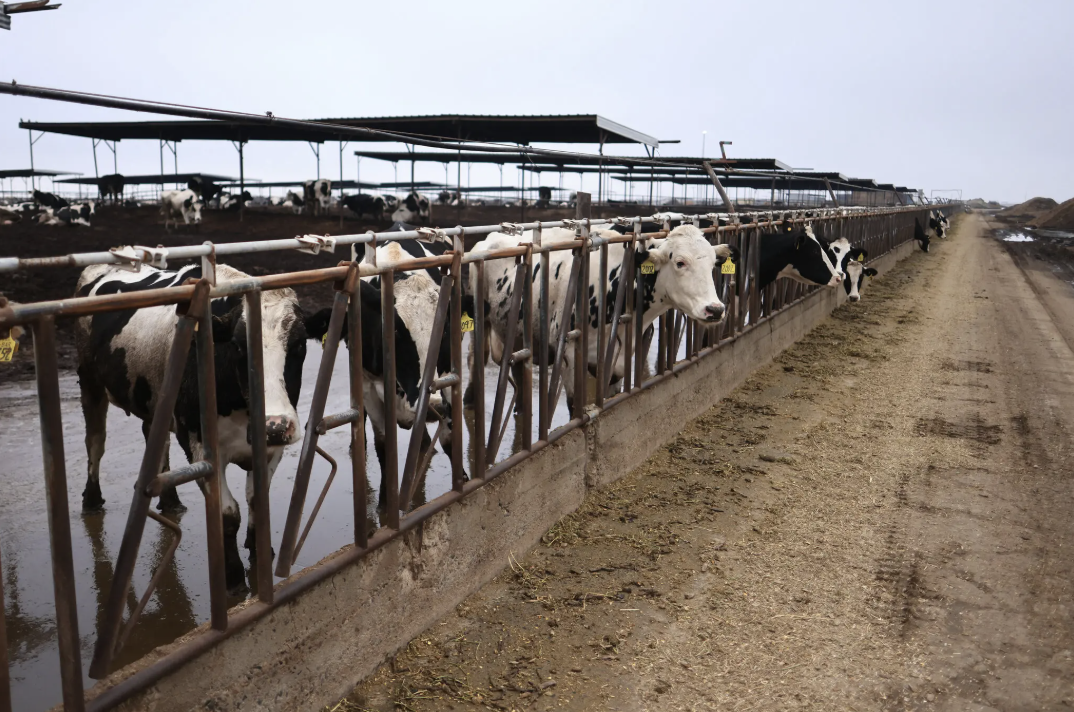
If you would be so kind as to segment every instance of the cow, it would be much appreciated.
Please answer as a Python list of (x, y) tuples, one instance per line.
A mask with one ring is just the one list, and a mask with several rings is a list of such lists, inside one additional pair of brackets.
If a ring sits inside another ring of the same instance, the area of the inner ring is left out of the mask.
[(168, 230), (169, 222), (178, 224), (177, 216), (182, 216), (184, 224), (200, 224), (202, 204), (198, 197), (193, 190), (188, 189), (181, 191), (168, 191), (161, 194), (161, 211), (165, 218), (165, 229)]
[(21, 212), (12, 206), (0, 206), (0, 224), (5, 225), (10, 225), (21, 221), (23, 216)]
[(840, 266), (851, 248), (847, 238), (839, 238), (831, 242), (827, 242), (816, 236), (809, 223), (797, 226), (788, 219), (784, 219), (782, 224), (776, 232), (763, 234), (760, 243), (758, 286), (762, 289), (781, 277), (808, 284), (816, 284), (833, 287), (842, 283), (845, 276)]
[(841, 265), (844, 276), (843, 285), (849, 301), (856, 302), (860, 300), (861, 290), (865, 277), (875, 277), (878, 273), (876, 269), (864, 266), (864, 262), (868, 254), (866, 250), (858, 248), (852, 248), (844, 257)]
[(84, 203), (78, 203), (62, 207), (55, 210), (47, 207), (34, 216), (34, 220), (40, 224), (52, 226), (58, 226), (62, 225), (70, 227), (80, 226), (91, 227), (90, 219), (95, 215), (95, 205), (91, 200)]
[[(88, 476), (82, 500), (84, 513), (100, 511), (104, 504), (99, 482), (101, 461), (105, 450), (106, 423), (109, 403), (142, 420), (143, 434), (148, 435), (163, 380), (167, 356), (179, 317), (173, 305), (101, 313), (79, 319), (76, 328), (79, 385), (85, 422)], [(303, 316), (293, 289), (266, 290), (262, 295), (263, 365), (269, 479), (278, 466), (285, 447), (302, 437), (296, 409), (307, 342)], [(211, 303), (215, 360), (219, 456), (224, 466), (235, 463), (247, 471), (247, 502), (253, 512), (252, 452), (248, 408), (248, 378), (245, 300), (240, 296), (214, 298)], [(169, 271), (144, 266), (137, 273), (112, 265), (87, 266), (77, 282), (76, 297), (134, 292), (176, 286), (202, 277), (200, 264)], [(195, 349), (191, 347), (170, 426), (190, 463), (203, 459)], [(227, 588), (234, 593), (244, 587), (244, 570), (236, 542), (242, 515), (221, 472)], [(173, 487), (163, 492), (157, 506), (163, 511), (182, 511), (183, 507)], [(222, 263), (215, 269), (219, 282), (249, 278), (246, 274)], [(254, 559), (254, 521), (250, 516), (245, 545)], [(161, 471), (169, 469), (167, 453)], [(197, 482), (204, 492), (204, 479)]]
[[(441, 279), (440, 270), (430, 269), (396, 273), (394, 285), (395, 310), (396, 386), (396, 424), (387, 423), (383, 387), (383, 328), (379, 276), (365, 277), (360, 282), (364, 404), (374, 432), (374, 445), (383, 474), (385, 468), (385, 428), (398, 426), (409, 431), (416, 426), (422, 429), (421, 462), (433, 445), (423, 424), (417, 424), (417, 399), (428, 353)], [(413, 239), (385, 242), (375, 248), (377, 264), (382, 267), (417, 258), (443, 255), (452, 246), (442, 241), (429, 243)], [(444, 420), (439, 441), (446, 455), (451, 456), (451, 430), (454, 426), (449, 387), (446, 399), (435, 393), (431, 396), (428, 420)], [(331, 309), (323, 309), (306, 321), (308, 338), (319, 340), (327, 333)], [(450, 342), (446, 329), (437, 356), (436, 377), (450, 373)], [(464, 296), (462, 306), (464, 312), (472, 313), (472, 298)], [(386, 504), (382, 475), (379, 499), (381, 510)], [(372, 257), (372, 249), (366, 245), (363, 261), (369, 263)], [(345, 342), (349, 336), (345, 320), (342, 334)], [(419, 483), (414, 492), (418, 494), (423, 490)]]
[(196, 193), (200, 198), (203, 204), (208, 204), (224, 189), (210, 180), (199, 175), (189, 177), (187, 188)]
[(914, 238), (919, 244), (923, 252), (929, 252), (930, 239), (928, 234), (921, 225), (921, 221), (915, 218)]
[(295, 214), (301, 214), (305, 206), (305, 202), (304, 197), (293, 191), (288, 191), (286, 198), (283, 204), (286, 207), (290, 207)]
[(343, 205), (356, 214), (360, 218), (366, 215), (375, 220), (382, 220), (386, 206), (386, 202), (382, 196), (361, 193), (357, 194), (343, 197)]
[(39, 206), (50, 209), (54, 211), (69, 205), (69, 202), (65, 199), (52, 193), (33, 190), (33, 201)]
[(242, 191), (241, 196), (236, 196), (225, 193), (221, 193), (220, 208), (226, 211), (237, 211), (247, 203), (253, 200), (252, 195), (247, 191)]
[(123, 175), (119, 174), (111, 174), (100, 177), (98, 180), (99, 193), (101, 201), (111, 196), (114, 202), (122, 198), (123, 193), (125, 186), (125, 179)]
[(427, 223), (431, 218), (431, 208), (430, 201), (425, 197), (413, 191), (401, 200), (391, 215), (392, 222), (417, 223)]
[(929, 219), (928, 224), (930, 229), (934, 232), (935, 236), (942, 239), (946, 239), (946, 230), (949, 224), (945, 216), (938, 210), (934, 210), (929, 212)]
[(550, 206), (552, 198), (552, 187), (542, 186), (538, 188), (538, 199), (535, 205), (538, 208), (547, 208)]
[(332, 183), (331, 180), (324, 179), (305, 181), (303, 185), (304, 190), (303, 195), (304, 203), (310, 206), (312, 216), (317, 216), (328, 211), (330, 204), (330, 199)]
[[(708, 325), (719, 323), (725, 315), (725, 307), (718, 297), (713, 277), (713, 269), (727, 260), (737, 261), (737, 250), (727, 245), (711, 245), (697, 226), (686, 224), (674, 228), (665, 239), (648, 238), (638, 243), (634, 256), (635, 266), (647, 262), (653, 269), (641, 269), (640, 278), (643, 284), (643, 329), (649, 327), (661, 314), (676, 308), (695, 321)], [(596, 292), (600, 287), (600, 253), (590, 253), (589, 308), (585, 326), (590, 332), (587, 365), (592, 374), (602, 354), (598, 354), (597, 329), (610, 331), (620, 344), (624, 343), (626, 325), (610, 325), (627, 249), (623, 243), (612, 243), (608, 249), (608, 291), (605, 299), (607, 312), (600, 316)], [(498, 360), (518, 346), (505, 343), (515, 266), (513, 258), (487, 260), (485, 267), (485, 288), (493, 356)], [(574, 317), (567, 328), (561, 322), (564, 301), (573, 298), (567, 291), (573, 253), (568, 250), (555, 250), (550, 255), (548, 309), (550, 316), (549, 344), (550, 358), (563, 328), (574, 329)], [(511, 248), (532, 241), (532, 231), (516, 237), (495, 231), (474, 246), (472, 253)], [(569, 405), (574, 403), (574, 348), (564, 350), (564, 384)], [(546, 245), (575, 239), (574, 231), (562, 228), (553, 228), (542, 231), (542, 242)], [(623, 377), (626, 361), (622, 348), (612, 367), (611, 383), (615, 384)], [(470, 293), (476, 300), (481, 285), (477, 281), (477, 270), (470, 270)], [(618, 237), (619, 233), (611, 230), (593, 230), (594, 237)], [(539, 323), (539, 297), (532, 300), (534, 323)], [(532, 280), (538, 282), (540, 269), (535, 267)]]

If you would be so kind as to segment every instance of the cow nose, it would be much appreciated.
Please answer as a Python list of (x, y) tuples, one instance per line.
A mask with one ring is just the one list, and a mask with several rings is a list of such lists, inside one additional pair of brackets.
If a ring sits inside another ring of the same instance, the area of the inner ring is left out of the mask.
[(861, 299), (859, 295), (850, 295), (849, 297), (849, 301), (853, 302), (857, 302)]
[(289, 444), (293, 441), (297, 429), (295, 421), (289, 417), (285, 416), (269, 416), (266, 421), (266, 432), (268, 445), (273, 446), (281, 446)]
[(705, 308), (705, 316), (707, 321), (719, 321), (723, 316), (725, 309), (724, 305), (707, 305)]

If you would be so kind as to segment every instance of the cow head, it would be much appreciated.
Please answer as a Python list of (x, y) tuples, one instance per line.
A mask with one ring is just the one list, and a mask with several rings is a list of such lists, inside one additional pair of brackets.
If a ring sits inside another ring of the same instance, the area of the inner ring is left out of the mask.
[[(262, 296), (262, 350), (267, 442), (269, 446), (287, 446), (301, 437), (300, 422), (296, 409), (301, 387), (302, 368), (306, 353), (306, 333), (302, 316), (294, 291), (290, 289), (266, 290)], [(218, 388), (229, 379), (238, 384), (242, 399), (229, 405), (236, 409), (248, 408), (250, 390), (248, 364), (247, 318), (245, 300), (222, 299), (213, 301), (213, 339), (215, 344)], [(221, 403), (222, 409), (229, 404)]]
[(843, 264), (844, 278), (844, 287), (850, 302), (858, 302), (865, 277), (872, 277), (878, 274), (877, 270), (865, 266), (864, 261), (867, 257), (867, 251), (859, 248), (853, 248), (846, 256)]
[(928, 234), (922, 226), (920, 221), (915, 219), (915, 226), (914, 239), (918, 241), (923, 252), (929, 252), (930, 239)]
[(734, 249), (727, 245), (711, 246), (701, 231), (695, 225), (685, 224), (673, 229), (665, 240), (652, 240), (646, 251), (645, 259), (656, 267), (656, 275), (654, 295), (656, 299), (700, 322), (709, 323), (719, 322), (725, 315), (725, 307), (718, 297), (712, 273), (717, 264), (734, 257)]
[(202, 203), (192, 191), (188, 191), (189, 193), (182, 202), (182, 212), (185, 222), (199, 224), (202, 219), (201, 215)]
[[(835, 254), (831, 249), (831, 245), (820, 240), (814, 233), (811, 225), (807, 224), (799, 228), (794, 226), (789, 220), (784, 223), (783, 230), (793, 235), (795, 240), (793, 257), (789, 265), (789, 270), (782, 272), (780, 276), (787, 276), (806, 283), (813, 283), (834, 287), (842, 283), (844, 274), (835, 260)], [(843, 237), (833, 243), (842, 254), (849, 250), (849, 244)]]

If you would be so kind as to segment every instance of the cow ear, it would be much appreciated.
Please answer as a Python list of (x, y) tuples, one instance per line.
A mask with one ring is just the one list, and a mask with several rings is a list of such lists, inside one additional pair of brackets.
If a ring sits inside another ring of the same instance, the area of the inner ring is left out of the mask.
[(230, 313), (223, 316), (212, 316), (212, 335), (214, 343), (226, 343), (232, 341), (233, 331), (233, 322)]
[(878, 273), (877, 269), (871, 268), (866, 268), (863, 273), (867, 276), (870, 277), (876, 276)]
[(184, 202), (184, 206), (185, 208), (189, 208), (192, 206), (193, 202), (193, 197), (188, 197)]
[(307, 335), (308, 339), (320, 341), (327, 332), (329, 323), (331, 316), (331, 309), (325, 308), (312, 315), (305, 317), (303, 322)]
[(666, 248), (666, 242), (659, 242), (650, 247), (647, 253), (647, 261), (655, 265), (658, 269), (667, 263), (669, 259), (668, 252)]
[(381, 291), (366, 281), (360, 281), (360, 298), (363, 306), (370, 309), (381, 310)]
[(734, 246), (723, 244), (713, 246), (717, 264), (722, 264), (729, 259), (733, 263), (737, 263), (739, 260), (739, 250)]

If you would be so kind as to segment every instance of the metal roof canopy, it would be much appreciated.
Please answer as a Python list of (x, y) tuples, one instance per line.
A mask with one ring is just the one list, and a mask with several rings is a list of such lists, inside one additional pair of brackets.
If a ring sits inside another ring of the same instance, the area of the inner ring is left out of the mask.
[[(38, 169), (8, 169), (6, 170), (0, 170), (0, 178), (10, 178), (49, 177), (61, 175), (73, 175), (78, 176), (83, 174), (78, 172), (68, 171), (58, 171)], [(55, 181), (59, 183), (64, 181)]]
[[(775, 188), (780, 189), (825, 191), (827, 187), (822, 179), (796, 175), (773, 174), (776, 179)], [(729, 175), (720, 177), (720, 182), (724, 187), (749, 188), (760, 190), (769, 190), (772, 186), (772, 178), (764, 176), (743, 176)], [(894, 187), (867, 185), (832, 180), (831, 184), (833, 189), (838, 191), (869, 190), (882, 190), (895, 191)], [(712, 185), (711, 181), (708, 177), (690, 176), (662, 176), (657, 181), (670, 182), (682, 185)], [(617, 173), (610, 177), (622, 182), (649, 182), (650, 178), (643, 174), (628, 175)], [(913, 192), (900, 190), (899, 192)]]
[(650, 164), (654, 161), (665, 161), (670, 164), (676, 163), (689, 165), (678, 168), (681, 172), (691, 166), (703, 171), (702, 163), (707, 160), (716, 170), (756, 170), (791, 171), (791, 167), (776, 159), (765, 158), (747, 159), (724, 159), (720, 158), (624, 156), (615, 155), (593, 156), (574, 156), (564, 155), (561, 160), (548, 156), (533, 157), (523, 153), (504, 153), (490, 154), (475, 152), (454, 153), (449, 151), (394, 152), (382, 151), (355, 151), (356, 156), (394, 162), (404, 161), (454, 163), (459, 161), (466, 163), (522, 164), (548, 171), (565, 170), (564, 166), (603, 166), (605, 170), (619, 166), (624, 168)]
[[(199, 173), (173, 173), (171, 174), (122, 176), (125, 185), (136, 185), (187, 182), (193, 177), (197, 177), (217, 183), (226, 182), (237, 182), (238, 179), (230, 177)], [(73, 178), (54, 181), (58, 183), (81, 184), (86, 185), (98, 185), (102, 178), (108, 178), (112, 176), (103, 176), (99, 178)]]
[[(467, 141), (522, 144), (541, 143), (640, 143), (653, 147), (660, 145), (658, 139), (597, 115), (495, 116), (471, 115), (433, 115), (424, 116), (316, 119), (312, 121), (348, 127), (368, 128), (427, 137), (442, 137)], [(191, 120), (181, 121), (94, 122), (48, 123), (21, 121), (18, 127), (38, 131), (116, 141), (127, 139), (162, 140), (302, 141), (321, 142), (332, 140), (323, 126), (313, 131), (289, 125), (256, 124), (239, 120)], [(374, 135), (352, 140), (398, 142), (397, 137), (379, 137)]]

